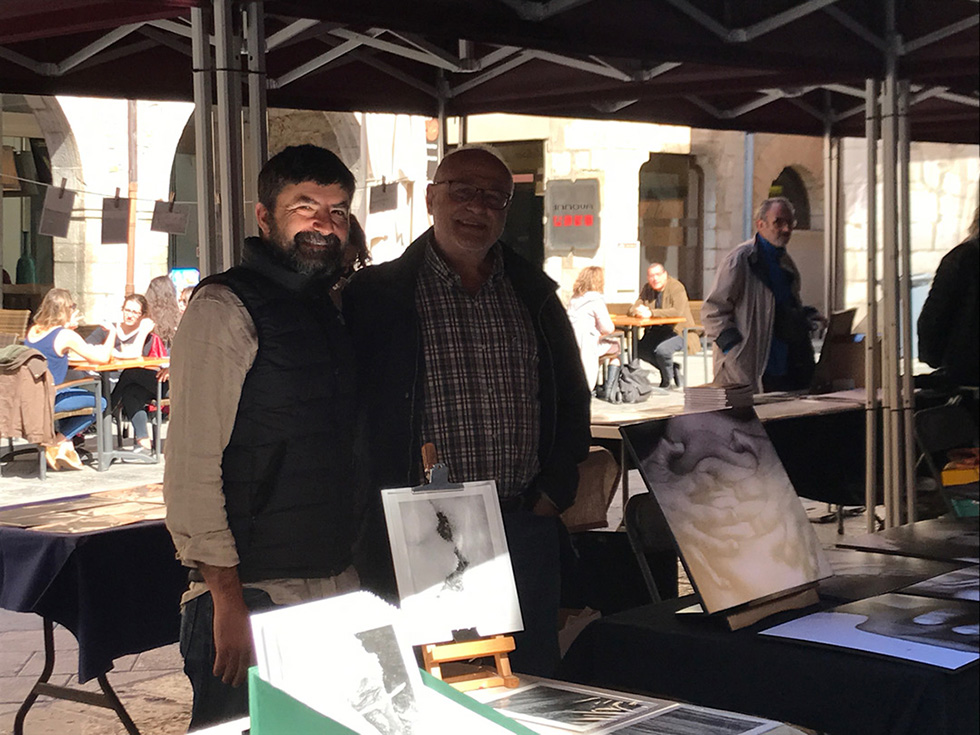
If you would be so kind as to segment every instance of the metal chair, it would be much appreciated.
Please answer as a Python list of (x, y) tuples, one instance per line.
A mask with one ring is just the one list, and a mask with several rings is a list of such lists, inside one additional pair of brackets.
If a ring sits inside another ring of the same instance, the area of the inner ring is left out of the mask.
[[(666, 598), (677, 597), (677, 561), (673, 541), (673, 537), (661, 510), (651, 492), (636, 494), (628, 500), (624, 514), (624, 523), (628, 538), (652, 601), (656, 604)], [(655, 568), (662, 583), (658, 586), (654, 573)]]

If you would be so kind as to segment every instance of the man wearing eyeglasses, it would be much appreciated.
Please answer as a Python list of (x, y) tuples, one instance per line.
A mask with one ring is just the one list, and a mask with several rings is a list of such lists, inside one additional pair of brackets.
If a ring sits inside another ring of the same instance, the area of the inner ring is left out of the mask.
[(572, 505), (578, 485), (577, 465), (588, 455), (590, 397), (573, 332), (551, 279), (500, 241), (513, 189), (513, 177), (504, 162), (488, 149), (465, 147), (444, 157), (425, 195), (433, 225), (396, 260), (357, 272), (344, 293), (344, 313), (355, 343), (367, 414), (374, 487), (414, 486), (423, 481), (420, 447), (432, 441), (453, 482), (495, 479), (525, 626), (511, 660), (516, 672), (553, 675), (558, 664), (557, 620), (560, 586), (559, 554), (560, 512)]
[(814, 371), (814, 356), (810, 337), (810, 318), (817, 313), (810, 307), (803, 307), (800, 300), (800, 273), (786, 249), (796, 223), (794, 208), (784, 196), (763, 200), (756, 213), (756, 236), (732, 250), (718, 267), (714, 287), (702, 306), (702, 319), (708, 338), (714, 341), (714, 383), (718, 385), (749, 384), (755, 393), (798, 390), (808, 387)]

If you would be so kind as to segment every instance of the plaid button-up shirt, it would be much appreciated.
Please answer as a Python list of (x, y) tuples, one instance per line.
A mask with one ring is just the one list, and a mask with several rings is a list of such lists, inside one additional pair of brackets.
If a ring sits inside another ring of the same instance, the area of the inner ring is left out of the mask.
[(448, 465), (451, 482), (495, 479), (500, 499), (518, 498), (539, 472), (538, 454), (540, 423), (538, 348), (531, 316), (504, 272), (502, 255), (497, 244), (491, 252), (494, 263), (492, 274), (475, 295), (467, 294), (458, 275), (437, 255), (430, 241), (419, 273), (416, 294), (425, 364), (422, 442), (434, 442), (440, 461)]

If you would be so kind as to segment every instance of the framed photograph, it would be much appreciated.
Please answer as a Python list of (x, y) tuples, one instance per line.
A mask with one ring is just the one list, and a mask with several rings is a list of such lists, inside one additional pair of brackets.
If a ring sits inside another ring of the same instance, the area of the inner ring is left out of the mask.
[(250, 617), (259, 676), (316, 711), (357, 732), (407, 735), (418, 731), (423, 683), (410, 646), (398, 632), (399, 611), (366, 591), (349, 594), (254, 614)]
[(572, 733), (588, 733), (611, 732), (616, 725), (672, 705), (668, 702), (630, 697), (621, 693), (606, 692), (559, 682), (533, 682), (486, 701), (488, 704), (513, 719), (533, 725), (542, 726)]
[(407, 635), (413, 645), (452, 641), (454, 630), (474, 629), (479, 637), (523, 630), (523, 624), (494, 481), (463, 483), (460, 489), (418, 491), (408, 488), (383, 490), (382, 495), (391, 549)]
[(980, 561), (980, 523), (977, 518), (956, 518), (945, 516), (886, 529), (880, 532), (851, 537), (843, 537), (836, 545), (841, 547), (944, 561), (959, 561), (976, 564)]
[(797, 589), (826, 577), (832, 573), (814, 531), (769, 438), (752, 409), (732, 409), (719, 411), (685, 414), (620, 428), (647, 486), (661, 508), (689, 576), (707, 613), (714, 613)]

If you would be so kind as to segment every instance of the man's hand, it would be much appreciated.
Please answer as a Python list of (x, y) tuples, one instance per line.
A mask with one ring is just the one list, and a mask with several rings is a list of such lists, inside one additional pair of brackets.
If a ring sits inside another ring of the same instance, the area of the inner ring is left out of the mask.
[(249, 612), (243, 598), (241, 586), (236, 567), (215, 567), (203, 564), (199, 566), (211, 593), (214, 607), (213, 632), (215, 655), (213, 674), (227, 684), (237, 687), (245, 682), (248, 669), (254, 659), (249, 620)]
[(642, 318), (649, 318), (652, 314), (651, 309), (644, 304), (640, 304), (634, 308), (635, 316)]

